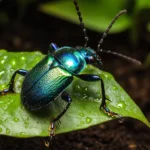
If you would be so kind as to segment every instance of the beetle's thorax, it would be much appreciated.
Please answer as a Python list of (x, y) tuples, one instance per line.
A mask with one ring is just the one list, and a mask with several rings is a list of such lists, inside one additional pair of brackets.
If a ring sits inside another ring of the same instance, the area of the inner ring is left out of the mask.
[(71, 47), (61, 47), (63, 48), (59, 48), (59, 50), (57, 50), (54, 54), (54, 56), (57, 60), (62, 66), (63, 67), (68, 71), (73, 74), (78, 74), (84, 69), (86, 65), (86, 61), (83, 56), (78, 50)]

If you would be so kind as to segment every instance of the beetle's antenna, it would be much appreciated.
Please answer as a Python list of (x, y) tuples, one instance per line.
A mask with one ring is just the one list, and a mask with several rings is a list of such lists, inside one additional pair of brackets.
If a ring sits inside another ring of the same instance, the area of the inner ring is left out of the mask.
[(87, 47), (87, 43), (89, 39), (87, 35), (87, 32), (83, 22), (83, 18), (82, 18), (80, 10), (78, 5), (77, 0), (73, 0), (75, 6), (79, 19), (81, 27), (82, 27), (85, 40), (85, 44), (84, 47)]
[(141, 62), (137, 60), (132, 58), (119, 53), (110, 51), (111, 50), (105, 51), (107, 50), (100, 49), (100, 47), (104, 40), (107, 36), (108, 33), (112, 26), (119, 17), (127, 12), (127, 10), (123, 10), (119, 12), (114, 18), (109, 25), (105, 32), (103, 33), (102, 37), (99, 42), (97, 47), (97, 51), (100, 52), (106, 53), (109, 54), (115, 55), (122, 58), (127, 60), (138, 65), (141, 65)]
[(122, 54), (115, 52), (109, 51), (111, 50), (106, 51), (106, 50), (101, 49), (97, 51), (101, 52), (114, 55), (120, 57), (129, 61), (135, 64), (140, 65), (141, 65), (141, 62), (137, 60)]
[(97, 49), (100, 50), (100, 47), (104, 40), (107, 36), (108, 33), (112, 26), (119, 17), (127, 12), (127, 10), (123, 10), (119, 12), (114, 18), (111, 22), (106, 30), (103, 34), (101, 39), (100, 40), (98, 44)]

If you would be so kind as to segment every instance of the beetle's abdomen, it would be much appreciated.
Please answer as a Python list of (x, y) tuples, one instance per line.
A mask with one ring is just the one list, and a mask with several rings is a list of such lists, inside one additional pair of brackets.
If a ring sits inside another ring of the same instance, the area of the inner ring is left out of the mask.
[(67, 86), (71, 83), (73, 79), (72, 75), (63, 69), (59, 67), (55, 67), (53, 68), (52, 68), (43, 75), (41, 77), (30, 89), (26, 89), (25, 84), (24, 84), (28, 78), (25, 78), (24, 83), (23, 81), (21, 96), (22, 102), (28, 109), (33, 110), (39, 109), (47, 105), (55, 99)]
[(85, 68), (86, 64), (86, 62), (82, 55), (77, 50), (70, 47), (63, 47), (59, 49), (55, 54), (56, 55), (54, 55), (64, 68), (70, 72), (70, 73), (74, 74), (78, 74)]

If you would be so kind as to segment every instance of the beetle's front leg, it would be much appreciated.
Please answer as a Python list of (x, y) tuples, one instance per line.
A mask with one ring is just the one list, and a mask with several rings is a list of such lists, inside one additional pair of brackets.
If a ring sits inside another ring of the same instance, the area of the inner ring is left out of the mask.
[(24, 76), (29, 72), (26, 70), (20, 69), (16, 71), (15, 71), (11, 78), (10, 82), (9, 83), (9, 88), (7, 89), (5, 89), (1, 91), (0, 90), (0, 94), (3, 95), (9, 93), (9, 92), (12, 93), (14, 92), (14, 81), (17, 74)]
[(67, 103), (66, 107), (65, 107), (61, 113), (56, 117), (51, 119), (51, 122), (49, 128), (50, 133), (49, 134), (49, 140), (45, 142), (45, 145), (48, 147), (52, 140), (52, 139), (55, 135), (55, 130), (56, 126), (55, 128), (55, 122), (59, 121), (59, 120), (65, 113), (68, 109), (72, 101), (72, 100), (68, 93), (64, 91), (61, 95), (62, 100), (66, 101)]
[(106, 103), (107, 97), (106, 99), (105, 92), (104, 83), (101, 77), (97, 75), (86, 74), (82, 74), (80, 75), (76, 75), (77, 77), (85, 81), (93, 82), (96, 81), (101, 81), (101, 90), (102, 98), (102, 102), (100, 106), (100, 109), (103, 108), (105, 112), (106, 113), (111, 116), (114, 117), (120, 117), (118, 118), (122, 119), (122, 116), (112, 111), (110, 111), (110, 109), (106, 107)]
[(52, 53), (52, 54), (57, 51), (58, 47), (59, 48), (55, 43), (51, 43), (49, 46), (49, 50), (48, 53)]

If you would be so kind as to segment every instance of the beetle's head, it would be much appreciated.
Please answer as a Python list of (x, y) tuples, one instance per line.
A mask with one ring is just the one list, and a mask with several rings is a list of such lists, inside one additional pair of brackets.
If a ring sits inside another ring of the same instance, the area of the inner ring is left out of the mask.
[(80, 48), (78, 49), (81, 54), (84, 58), (87, 64), (91, 64), (95, 65), (99, 68), (101, 68), (102, 63), (99, 57), (96, 53), (95, 50), (94, 50), (89, 47), (85, 47), (87, 48)]

